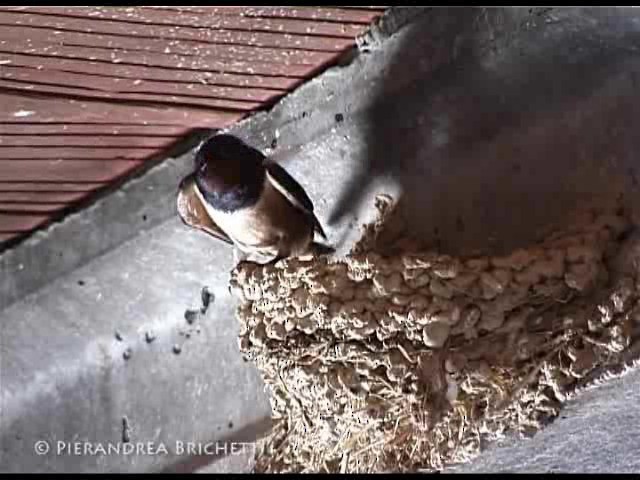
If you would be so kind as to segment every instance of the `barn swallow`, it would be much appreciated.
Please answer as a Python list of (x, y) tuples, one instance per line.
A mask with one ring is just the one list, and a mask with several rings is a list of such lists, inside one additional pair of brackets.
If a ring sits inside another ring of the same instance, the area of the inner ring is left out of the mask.
[(194, 171), (180, 182), (177, 201), (178, 214), (186, 225), (201, 230), (234, 247), (234, 259), (240, 251), (241, 260), (247, 259), (259, 263), (270, 263), (286, 257), (304, 255), (315, 252), (324, 253), (333, 249), (314, 242), (315, 232), (326, 240), (326, 235), (314, 212), (314, 206), (304, 189), (284, 168), (266, 157), (263, 153), (231, 134), (218, 134), (205, 141), (196, 154)]

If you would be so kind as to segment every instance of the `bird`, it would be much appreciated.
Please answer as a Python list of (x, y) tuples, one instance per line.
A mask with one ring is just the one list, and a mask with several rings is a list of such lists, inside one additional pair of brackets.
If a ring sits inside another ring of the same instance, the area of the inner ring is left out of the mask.
[(237, 136), (227, 133), (220, 133), (211, 137), (200, 146), (195, 157), (195, 170), (183, 178), (178, 185), (177, 208), (179, 216), (185, 225), (200, 230), (233, 247), (234, 260), (241, 261), (247, 260), (263, 264), (275, 262), (285, 258), (334, 251), (329, 245), (315, 242), (315, 233), (326, 241), (327, 237), (314, 211), (314, 205), (304, 189), (283, 167)]

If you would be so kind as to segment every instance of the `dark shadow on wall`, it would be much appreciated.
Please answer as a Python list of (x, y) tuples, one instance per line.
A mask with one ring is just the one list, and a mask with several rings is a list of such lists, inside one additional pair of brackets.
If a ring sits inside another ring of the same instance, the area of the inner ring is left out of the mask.
[(391, 175), (403, 187), (402, 211), (409, 221), (411, 234), (446, 253), (507, 250), (537, 239), (547, 228), (564, 223), (575, 209), (603, 198), (618, 198), (621, 192), (634, 193), (640, 141), (634, 126), (640, 123), (640, 100), (637, 87), (640, 70), (640, 13), (635, 8), (515, 9), (435, 8), (405, 31), (404, 45), (390, 65), (368, 118), (367, 155), (363, 168), (337, 201), (329, 222), (334, 224), (360, 199), (370, 179), (378, 175)]

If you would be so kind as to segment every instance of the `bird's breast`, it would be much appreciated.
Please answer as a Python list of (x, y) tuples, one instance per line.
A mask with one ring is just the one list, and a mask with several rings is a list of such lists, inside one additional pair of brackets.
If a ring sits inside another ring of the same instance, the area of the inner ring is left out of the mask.
[(237, 243), (252, 248), (278, 246), (283, 239), (293, 241), (306, 235), (309, 228), (303, 214), (286, 200), (286, 198), (267, 181), (258, 202), (252, 206), (231, 212), (223, 212), (214, 210), (207, 204), (207, 211), (216, 224), (222, 229)]

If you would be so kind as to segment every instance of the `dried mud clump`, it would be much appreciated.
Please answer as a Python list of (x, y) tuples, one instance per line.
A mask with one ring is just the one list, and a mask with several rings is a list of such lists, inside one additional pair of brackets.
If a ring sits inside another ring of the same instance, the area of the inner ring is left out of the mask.
[(479, 452), (481, 444), (499, 439), (507, 430), (530, 434), (558, 415), (562, 403), (578, 391), (633, 360), (633, 340), (640, 321), (640, 299), (636, 266), (637, 239), (627, 235), (630, 225), (622, 213), (587, 212), (574, 223), (539, 243), (503, 256), (460, 258), (412, 249), (382, 255), (375, 241), (393, 213), (393, 202), (384, 196), (377, 200), (381, 220), (366, 227), (364, 237), (346, 258), (319, 257), (308, 260), (291, 258), (270, 266), (242, 263), (232, 272), (231, 289), (240, 301), (237, 313), (240, 324), (239, 346), (244, 356), (258, 367), (269, 389), (275, 426), (257, 460), (257, 472), (347, 472), (436, 471), (449, 464), (467, 461)]

